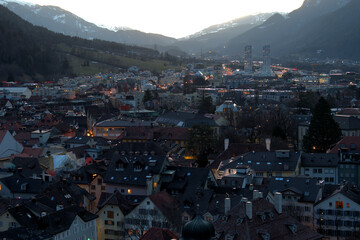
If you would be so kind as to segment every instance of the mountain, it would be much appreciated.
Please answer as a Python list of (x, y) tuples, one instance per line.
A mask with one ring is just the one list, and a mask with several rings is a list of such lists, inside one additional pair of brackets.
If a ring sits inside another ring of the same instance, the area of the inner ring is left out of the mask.
[(100, 27), (58, 7), (52, 6), (43, 6), (11, 0), (0, 0), (0, 3), (27, 21), (35, 25), (44, 27), (54, 32), (61, 33), (66, 35), (79, 37), (89, 39), (98, 39), (133, 45), (152, 47), (155, 45), (169, 45), (175, 42), (175, 39), (158, 34), (146, 33), (140, 31), (123, 28), (115, 28), (114, 31)]
[(262, 45), (270, 44), (271, 48), (272, 56), (278, 56), (313, 57), (355, 57), (359, 58), (360, 52), (356, 52), (358, 48), (355, 40), (359, 34), (360, 30), (357, 24), (359, 20), (358, 12), (360, 0), (305, 0), (301, 7), (285, 16), (275, 14), (262, 24), (230, 40), (224, 52), (231, 55), (235, 52), (242, 55), (245, 45), (251, 44), (254, 50), (253, 55), (261, 56)]
[(100, 72), (118, 71), (121, 68), (127, 68), (133, 65), (137, 65), (140, 69), (147, 69), (153, 71), (160, 71), (167, 68), (172, 68), (176, 67), (176, 58), (169, 56), (161, 56), (158, 51), (150, 49), (99, 40), (88, 40), (76, 37), (72, 37), (57, 33), (52, 32), (42, 27), (35, 26), (24, 20), (6, 8), (0, 5), (0, 80), (23, 80), (26, 78), (30, 81), (52, 79), (63, 76), (70, 76), (82, 74), (94, 74)]
[(206, 51), (213, 50), (219, 47), (223, 47), (228, 40), (233, 38), (247, 31), (252, 28), (257, 26), (265, 22), (273, 13), (260, 13), (262, 14), (252, 15), (246, 16), (229, 21), (224, 23), (211, 26), (196, 33), (181, 39), (173, 45), (189, 52), (195, 52), (199, 53), (201, 50)]

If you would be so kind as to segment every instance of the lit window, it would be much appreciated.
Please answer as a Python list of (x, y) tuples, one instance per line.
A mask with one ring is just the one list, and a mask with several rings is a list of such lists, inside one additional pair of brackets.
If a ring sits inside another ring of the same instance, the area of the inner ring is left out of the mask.
[(132, 192), (132, 190), (130, 189), (128, 189), (128, 194), (131, 194)]
[(128, 233), (129, 235), (133, 235), (133, 230), (132, 229), (128, 229)]
[(107, 211), (107, 217), (110, 218), (114, 218), (114, 212), (112, 211)]
[[(154, 182), (153, 185), (155, 189), (157, 186), (157, 182)], [(1, 189), (0, 188), (0, 190), (1, 190)]]
[(348, 203), (346, 205), (348, 209), (350, 206), (350, 204)]
[(343, 207), (343, 201), (336, 201), (336, 208), (338, 209), (342, 209)]

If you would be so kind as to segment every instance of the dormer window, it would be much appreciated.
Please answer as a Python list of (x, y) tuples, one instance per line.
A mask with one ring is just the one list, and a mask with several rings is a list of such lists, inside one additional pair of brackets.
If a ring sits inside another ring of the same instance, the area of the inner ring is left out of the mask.
[(141, 171), (142, 169), (142, 168), (141, 164), (135, 164), (134, 167), (134, 171)]
[(116, 163), (116, 171), (123, 171), (124, 169), (124, 163), (120, 161), (119, 161), (117, 162)]

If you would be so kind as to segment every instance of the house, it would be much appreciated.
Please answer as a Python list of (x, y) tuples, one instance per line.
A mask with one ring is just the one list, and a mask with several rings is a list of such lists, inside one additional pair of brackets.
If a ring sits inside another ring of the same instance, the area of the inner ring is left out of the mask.
[(360, 136), (360, 120), (358, 117), (350, 116), (334, 116), (334, 120), (338, 123), (342, 133), (342, 136)]
[(99, 216), (97, 220), (97, 238), (100, 239), (112, 239), (110, 238), (124, 239), (125, 235), (125, 216), (131, 212), (134, 209), (135, 205), (131, 204), (131, 202), (123, 195), (118, 191), (115, 191), (113, 194), (103, 193), (100, 198), (98, 208), (97, 215)]
[(108, 139), (116, 139), (123, 134), (124, 130), (128, 127), (132, 127), (139, 126), (149, 127), (154, 126), (154, 123), (150, 121), (136, 120), (134, 119), (130, 121), (119, 119), (109, 119), (104, 121), (103, 121), (96, 124), (94, 128), (94, 136), (107, 138)]
[(31, 97), (32, 93), (30, 89), (26, 87), (1, 87), (0, 90), (0, 98), (3, 98), (15, 100), (28, 99)]
[(163, 171), (167, 163), (167, 158), (163, 155), (140, 155), (140, 152), (136, 152), (131, 155), (120, 154), (119, 152), (115, 152), (112, 156), (105, 175), (106, 192), (112, 193), (116, 190), (120, 191), (120, 193), (127, 195), (150, 195), (155, 192), (158, 192), (160, 188), (160, 175)]
[(278, 150), (274, 152), (251, 152), (235, 157), (222, 161), (219, 166), (217, 171), (219, 176), (230, 173), (235, 174), (241, 170), (237, 166), (249, 166), (254, 172), (256, 177), (268, 178), (269, 177), (283, 177), (299, 175), (300, 171), (301, 153), (299, 152), (291, 152), (288, 150)]
[(89, 211), (94, 213), (98, 204), (101, 194), (106, 191), (106, 185), (104, 179), (106, 171), (106, 167), (100, 163), (96, 163), (92, 164), (89, 164), (69, 173), (69, 178), (73, 180), (71, 181), (76, 184), (80, 187), (84, 189), (89, 193), (96, 198), (89, 207)]
[(339, 183), (346, 181), (350, 182), (359, 186), (360, 186), (360, 167), (359, 163), (360, 155), (360, 137), (345, 137), (336, 144), (332, 149), (328, 150), (329, 153), (335, 153), (339, 154), (338, 171), (338, 177)]
[[(77, 239), (97, 239), (96, 232), (96, 220), (97, 216), (77, 206), (73, 206), (55, 211), (49, 214), (44, 212), (40, 217), (35, 216), (24, 204), (8, 209), (8, 215), (5, 215), (9, 223), (5, 228), (9, 229), (10, 228), (26, 227), (28, 229), (32, 229), (31, 233), (38, 231), (42, 234), (46, 232), (45, 236), (47, 237), (51, 236), (52, 238), (44, 238), (47, 239), (66, 239), (70, 240)], [(20, 239), (26, 239), (23, 235)], [(1, 220), (6, 220), (1, 218)]]
[(7, 177), (0, 179), (0, 195), (3, 197), (8, 198), (29, 199), (35, 196), (43, 191), (49, 184), (48, 182), (44, 182), (43, 179), (39, 178), (26, 178), (19, 174), (15, 174), (15, 175)]
[(301, 175), (322, 180), (327, 184), (338, 184), (338, 168), (339, 158), (338, 154), (313, 153), (303, 153), (301, 157)]
[(336, 187), (335, 189), (330, 195), (326, 196), (314, 206), (314, 218), (315, 228), (320, 233), (333, 239), (348, 239), (353, 236), (357, 240), (360, 236), (359, 230), (360, 208), (360, 191), (357, 187), (350, 183), (346, 183)]
[(282, 196), (280, 192), (278, 195), (275, 205), (273, 205), (263, 198), (259, 198), (252, 201), (247, 201), (247, 199), (239, 202), (236, 206), (231, 208), (224, 214), (214, 221), (215, 235), (217, 239), (226, 240), (259, 240), (270, 239), (285, 240), (290, 239), (297, 240), (297, 239), (301, 240), (305, 239), (309, 240), (322, 239), (322, 235), (301, 224), (284, 211), (282, 210), (281, 205)]
[(48, 186), (42, 192), (36, 196), (37, 201), (50, 207), (55, 210), (65, 208), (74, 205), (81, 207), (84, 207), (88, 211), (92, 211), (91, 207), (95, 205), (91, 203), (95, 200), (95, 197), (87, 192), (86, 190), (80, 187), (76, 184), (66, 180), (61, 180), (54, 182)]
[[(9, 131), (5, 130), (0, 130), (0, 160), (6, 160), (7, 159), (11, 156), (13, 155), (22, 153), (23, 149), (24, 149), (22, 145), (16, 141), (14, 137), (11, 135)], [(4, 163), (5, 162), (1, 161), (2, 163), (1, 162), (2, 166)]]
[(284, 210), (295, 218), (300, 222), (310, 227), (313, 226), (313, 222), (314, 206), (317, 202), (321, 200), (322, 196), (322, 188), (317, 179), (313, 179), (300, 177), (289, 177), (285, 178), (281, 177), (276, 177), (271, 179), (268, 186), (269, 193), (266, 197), (271, 203), (275, 204), (275, 196), (277, 192), (282, 193), (282, 206)]
[(163, 191), (154, 194), (147, 197), (135, 208), (125, 217), (125, 239), (132, 239), (133, 236), (139, 237), (145, 234), (150, 228), (155, 227), (167, 228), (176, 233), (180, 233), (181, 225), (181, 220), (179, 210), (179, 205), (175, 198), (171, 197), (167, 192)]

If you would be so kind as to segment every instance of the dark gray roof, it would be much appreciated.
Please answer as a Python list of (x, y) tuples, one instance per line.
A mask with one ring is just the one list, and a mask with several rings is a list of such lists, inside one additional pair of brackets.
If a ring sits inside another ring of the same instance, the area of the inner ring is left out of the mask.
[[(151, 176), (160, 173), (164, 165), (164, 161), (166, 161), (166, 156), (164, 155), (155, 156), (133, 155), (126, 155), (114, 154), (109, 164), (105, 177), (105, 182), (107, 183), (125, 185), (146, 186), (146, 182), (147, 176)], [(135, 170), (136, 165), (141, 166), (141, 170)], [(123, 168), (119, 168), (119, 163), (123, 163)]]
[(340, 193), (347, 197), (358, 204), (360, 204), (360, 190), (357, 186), (348, 182), (339, 186), (327, 186), (326, 189), (327, 190), (326, 195), (322, 200), (321, 202), (339, 193)]
[(338, 123), (342, 131), (343, 130), (360, 130), (360, 119), (356, 117), (350, 116), (334, 116), (334, 120)]
[(337, 154), (314, 153), (303, 153), (301, 157), (301, 166), (304, 167), (337, 167), (338, 165), (339, 159), (339, 155)]
[(299, 202), (307, 202), (316, 203), (317, 198), (318, 194), (321, 189), (321, 187), (317, 179), (312, 178), (294, 177), (278, 177), (274, 178), (271, 178), (268, 188), (270, 193), (275, 194), (275, 192), (283, 192), (289, 190), (294, 192), (301, 196)]
[(110, 119), (103, 121), (95, 125), (98, 127), (124, 127), (143, 126), (152, 126), (153, 124), (154, 123), (150, 121), (138, 120), (131, 120), (131, 121), (115, 119)]
[(208, 125), (212, 127), (217, 126), (216, 122), (212, 119), (208, 118), (201, 114), (190, 112), (176, 112), (172, 111), (164, 114), (158, 117), (156, 120), (157, 123), (166, 125), (175, 126), (180, 124), (182, 128), (183, 127), (187, 127), (188, 128), (198, 124), (204, 125)]
[(12, 193), (18, 193), (16, 194), (23, 193), (36, 194), (40, 193), (49, 185), (48, 182), (44, 182), (42, 179), (26, 178), (22, 176), (17, 174), (18, 175), (15, 175), (3, 178), (0, 180), (11, 192)]
[(279, 171), (294, 171), (296, 168), (301, 155), (302, 153), (298, 152), (278, 151), (288, 153), (288, 157), (285, 157), (277, 152), (250, 152), (221, 162), (218, 169), (220, 170), (231, 169), (236, 169), (237, 166), (247, 165), (253, 170), (262, 172), (267, 171), (272, 171), (270, 172)]

